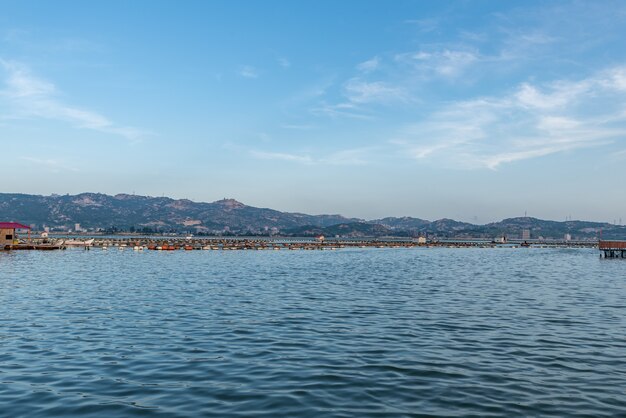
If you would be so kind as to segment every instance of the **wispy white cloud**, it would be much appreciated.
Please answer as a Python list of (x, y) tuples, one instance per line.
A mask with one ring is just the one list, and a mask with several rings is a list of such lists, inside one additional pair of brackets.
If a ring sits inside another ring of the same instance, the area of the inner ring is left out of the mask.
[[(391, 52), (379, 51), (368, 60), (354, 63), (353, 73), (335, 84), (319, 98), (312, 112), (334, 118), (352, 118), (382, 124), (405, 120), (401, 128), (388, 126), (398, 132), (391, 142), (412, 158), (452, 167), (497, 169), (511, 163), (586, 148), (597, 147), (626, 138), (626, 67), (618, 67), (588, 75), (595, 63), (575, 61), (581, 57), (571, 36), (556, 26), (562, 17), (571, 24), (581, 18), (588, 7), (579, 3), (576, 17), (567, 16), (562, 7), (517, 8), (508, 9), (507, 15), (487, 17), (479, 32), (459, 31), (439, 37), (429, 32), (446, 30), (437, 19), (405, 21), (420, 31), (419, 48)], [(564, 79), (548, 83), (545, 78), (552, 74), (577, 74), (583, 74), (575, 81)], [(477, 96), (476, 91), (483, 91), (484, 96)]]
[(395, 86), (383, 81), (367, 81), (360, 78), (353, 78), (344, 83), (344, 94), (350, 103), (356, 104), (373, 103), (388, 103), (401, 101), (405, 101), (409, 98), (407, 92), (399, 86)]
[(306, 155), (300, 155), (287, 153), (277, 152), (269, 152), (254, 150), (250, 150), (250, 153), (254, 158), (266, 160), (276, 160), (281, 161), (294, 162), (304, 164), (312, 164), (313, 160), (310, 156)]
[(338, 166), (351, 165), (365, 165), (369, 163), (368, 156), (373, 150), (373, 148), (364, 147), (360, 148), (341, 150), (320, 156), (313, 156), (309, 153), (296, 154), (292, 153), (276, 152), (271, 152), (256, 150), (249, 150), (249, 154), (254, 158), (258, 159), (279, 161), (295, 163), (307, 165), (333, 165)]
[(405, 104), (411, 102), (412, 99), (409, 93), (403, 87), (382, 81), (368, 81), (360, 77), (355, 77), (346, 81), (342, 87), (342, 96), (343, 100), (337, 103), (330, 103), (322, 102), (312, 109), (312, 114), (329, 116), (335, 118), (346, 118), (366, 120), (374, 118), (370, 107), (379, 105), (388, 106), (401, 103)]
[(66, 163), (56, 159), (49, 159), (51, 158), (44, 159), (24, 156), (20, 159), (37, 166), (46, 168), (49, 172), (57, 173), (62, 171), (79, 172), (79, 169)]
[(0, 92), (0, 100), (15, 113), (4, 116), (10, 118), (41, 118), (65, 121), (77, 127), (121, 136), (134, 141), (141, 139), (149, 133), (137, 128), (118, 125), (99, 113), (65, 104), (57, 97), (61, 95), (55, 85), (50, 82), (34, 76), (26, 66), (20, 63), (0, 59), (0, 66), (4, 71), (4, 87)]
[(291, 63), (287, 58), (281, 57), (277, 59), (277, 61), (280, 66), (284, 68), (289, 68), (291, 67)]
[(279, 127), (283, 129), (298, 130), (310, 130), (315, 128), (315, 125), (309, 124), (283, 124)]
[(339, 84), (341, 99), (331, 102), (325, 101), (315, 107), (312, 111), (317, 114), (322, 114), (336, 118), (347, 118), (370, 119), (378, 112), (374, 109), (378, 106), (410, 105), (419, 101), (419, 92), (426, 81), (435, 77), (450, 80), (459, 79), (468, 68), (485, 59), (477, 51), (469, 50), (460, 50), (444, 49), (430, 52), (424, 51), (396, 54), (390, 64), (385, 66), (385, 72), (381, 67), (382, 60), (378, 55), (355, 66), (356, 74)]
[(380, 58), (377, 56), (365, 61), (360, 63), (356, 66), (357, 70), (364, 73), (368, 73), (374, 71), (378, 69), (380, 65)]
[(348, 165), (366, 165), (370, 163), (368, 156), (376, 149), (372, 147), (362, 147), (364, 148), (359, 148), (343, 150), (338, 151), (330, 154), (321, 159), (319, 163), (331, 165), (341, 165), (339, 166)]
[(526, 108), (547, 110), (552, 109), (559, 109), (570, 104), (578, 98), (590, 92), (594, 87), (595, 81), (590, 79), (577, 82), (564, 82), (556, 83), (544, 92), (541, 92), (540, 89), (528, 83), (523, 83), (515, 94), (515, 98), (518, 104)]
[(364, 109), (359, 109), (354, 103), (344, 102), (333, 104), (323, 102), (311, 109), (311, 113), (315, 115), (326, 116), (333, 118), (343, 118), (363, 120), (368, 120), (372, 119), (372, 115)]
[[(434, 38), (430, 35), (422, 36), (426, 41), (419, 39), (419, 49), (402, 51), (391, 54), (379, 53), (376, 57), (379, 61), (367, 61), (357, 65), (357, 69), (361, 73), (371, 65), (377, 66), (387, 54), (391, 56), (386, 61), (385, 74), (398, 85), (407, 86), (411, 93), (429, 88), (433, 80), (453, 82), (457, 85), (473, 85), (485, 81), (490, 82), (489, 77), (520, 72), (538, 62), (545, 68), (546, 64), (553, 65), (561, 60), (569, 65), (588, 65), (588, 63), (575, 63), (570, 56), (575, 56), (579, 45), (575, 42), (571, 42), (574, 22), (580, 22), (582, 16), (590, 15), (591, 24), (585, 18), (585, 25), (592, 26), (596, 32), (606, 12), (601, 13), (598, 9), (607, 9), (589, 5), (579, 4), (573, 7), (564, 6), (560, 7), (513, 8), (506, 14), (493, 14), (487, 19), (479, 32), (464, 30), (461, 26), (455, 35)], [(437, 30), (443, 17), (409, 20), (405, 21), (425, 33)], [(555, 22), (565, 21), (570, 30), (564, 32)], [(576, 38), (589, 36), (575, 35)]]
[(476, 168), (481, 167), (496, 169), (507, 163), (550, 155), (576, 149), (601, 146), (626, 137), (626, 92), (623, 88), (621, 76), (626, 67), (619, 67), (600, 72), (585, 79), (574, 81), (563, 80), (543, 85), (522, 84), (511, 92), (500, 97), (491, 97), (455, 102), (439, 110), (422, 122), (406, 126), (398, 137), (393, 142), (414, 158), (462, 168)]
[(240, 67), (239, 71), (239, 75), (245, 78), (255, 79), (259, 77), (259, 75), (257, 69), (251, 66), (245, 65)]
[(482, 31), (481, 32), (466, 30), (461, 29), (459, 32), (459, 36), (462, 41), (473, 43), (481, 43), (487, 41), (489, 37), (487, 33)]
[(291, 113), (294, 108), (298, 108), (303, 106), (309, 107), (313, 106), (324, 97), (334, 84), (334, 77), (327, 77), (318, 81), (294, 91), (290, 92), (290, 96), (282, 101), (282, 106), (285, 110), (286, 113)]
[(427, 51), (421, 51), (397, 54), (394, 59), (399, 63), (412, 66), (414, 70), (423, 76), (438, 76), (452, 78), (458, 77), (470, 66), (484, 59), (476, 50), (457, 50), (445, 48), (441, 50)]
[(599, 80), (608, 88), (613, 88), (622, 91), (626, 91), (626, 67), (620, 67), (609, 70), (605, 73), (607, 77), (603, 80)]

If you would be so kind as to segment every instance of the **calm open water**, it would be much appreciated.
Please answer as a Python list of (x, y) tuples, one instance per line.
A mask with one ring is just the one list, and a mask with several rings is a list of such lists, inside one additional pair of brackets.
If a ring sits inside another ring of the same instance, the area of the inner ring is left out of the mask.
[(214, 251), (144, 252), (91, 250), (0, 252), (0, 417), (260, 416), (273, 417), (528, 416), (626, 416), (626, 260), (600, 260), (596, 250), (532, 249), (348, 249), (337, 251)]

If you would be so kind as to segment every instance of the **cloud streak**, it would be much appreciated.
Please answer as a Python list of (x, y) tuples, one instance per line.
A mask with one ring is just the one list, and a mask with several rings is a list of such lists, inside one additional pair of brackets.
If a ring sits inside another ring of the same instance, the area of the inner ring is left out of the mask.
[(304, 164), (312, 164), (314, 160), (310, 156), (306, 155), (301, 155), (285, 153), (277, 152), (269, 152), (254, 150), (250, 150), (250, 154), (255, 158), (265, 160), (276, 160), (281, 161), (294, 162)]
[(400, 64), (409, 65), (417, 73), (427, 77), (434, 76), (438, 76), (448, 78), (456, 78), (463, 74), (466, 69), (479, 62), (485, 60), (478, 52), (469, 50), (456, 50), (446, 49), (431, 52), (423, 51), (399, 54), (395, 56), (395, 60)]
[(254, 158), (258, 159), (279, 161), (309, 165), (322, 165), (345, 166), (365, 165), (369, 163), (367, 156), (374, 149), (367, 147), (362, 148), (348, 149), (334, 152), (324, 156), (314, 157), (309, 154), (300, 154), (277, 152), (270, 152), (255, 150), (249, 150), (249, 154)]
[(335, 118), (347, 118), (367, 120), (372, 118), (371, 106), (390, 106), (398, 104), (407, 104), (413, 100), (408, 92), (403, 87), (382, 81), (369, 81), (360, 77), (353, 77), (345, 82), (342, 87), (342, 96), (343, 100), (337, 103), (322, 103), (311, 110), (315, 114), (329, 116)]
[(495, 170), (505, 164), (554, 154), (576, 149), (602, 146), (626, 137), (626, 84), (624, 78), (626, 67), (618, 67), (600, 72), (585, 79), (574, 81), (561, 80), (544, 85), (534, 85), (524, 82), (507, 95), (455, 102), (432, 114), (422, 122), (406, 126), (399, 137), (391, 142), (401, 147), (412, 158), (463, 168), (487, 168)]
[(54, 84), (33, 75), (25, 65), (0, 59), (0, 69), (4, 69), (4, 87), (0, 92), (0, 100), (15, 112), (4, 117), (9, 119), (28, 118), (39, 118), (64, 121), (78, 128), (91, 130), (121, 136), (132, 141), (138, 141), (148, 134), (145, 131), (132, 127), (118, 125), (101, 114), (69, 105), (58, 99), (59, 92)]
[(239, 70), (239, 75), (245, 78), (254, 79), (258, 78), (259, 76), (258, 72), (255, 68), (251, 66), (245, 65), (246, 66), (241, 66)]
[[(602, 61), (581, 60), (581, 51), (593, 50), (584, 37), (569, 29), (581, 25), (595, 33), (604, 27), (605, 10), (586, 4), (579, 4), (571, 9), (575, 16), (564, 12), (571, 7), (512, 8), (507, 14), (496, 14), (490, 17), (479, 33), (463, 31), (443, 37), (427, 35), (438, 28), (438, 20), (414, 20), (405, 22), (424, 30), (418, 47), (372, 54), (370, 59), (354, 63), (352, 73), (328, 89), (312, 109), (313, 113), (352, 123), (349, 119), (362, 120), (369, 125), (386, 126), (392, 134), (388, 143), (397, 146), (401, 154), (417, 161), (448, 168), (497, 170), (509, 164), (585, 149), (600, 147), (626, 139), (626, 66), (602, 67)], [(565, 32), (559, 23), (561, 17), (568, 26)], [(579, 17), (590, 15), (582, 24)]]
[(21, 161), (22, 160), (35, 165), (47, 168), (50, 172), (57, 173), (63, 171), (76, 172), (81, 171), (75, 167), (67, 165), (61, 161), (54, 159), (45, 159), (30, 157), (21, 157)]
[(357, 70), (364, 73), (368, 73), (374, 71), (378, 69), (380, 65), (380, 60), (378, 56), (372, 58), (357, 65)]

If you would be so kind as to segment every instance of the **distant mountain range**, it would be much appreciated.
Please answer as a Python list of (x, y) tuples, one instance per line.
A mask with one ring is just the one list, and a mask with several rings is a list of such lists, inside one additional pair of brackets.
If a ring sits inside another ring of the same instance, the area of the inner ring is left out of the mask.
[(446, 219), (431, 221), (410, 217), (393, 217), (371, 220), (344, 217), (340, 215), (309, 215), (248, 206), (233, 199), (225, 199), (210, 203), (194, 202), (189, 200), (119, 194), (114, 196), (96, 193), (84, 193), (76, 195), (54, 195), (48, 196), (0, 193), (0, 221), (17, 221), (34, 226), (38, 231), (46, 227), (59, 231), (72, 231), (79, 223), (82, 230), (95, 231), (125, 231), (145, 233), (160, 232), (172, 232), (202, 234), (235, 234), (239, 235), (260, 234), (277, 234), (299, 236), (319, 235), (352, 237), (411, 236), (425, 235), (430, 237), (491, 238), (504, 235), (510, 238), (521, 238), (523, 230), (529, 230), (531, 238), (562, 238), (569, 233), (573, 239), (596, 239), (601, 232), (603, 238), (626, 239), (626, 227), (604, 223), (580, 221), (556, 222), (527, 217), (512, 218), (484, 225), (477, 225)]
[(19, 220), (26, 224), (34, 224), (38, 228), (45, 226), (57, 229), (74, 229), (77, 223), (84, 229), (107, 229), (168, 232), (172, 231), (199, 232), (212, 232), (259, 233), (269, 231), (278, 231), (308, 225), (323, 227), (346, 222), (355, 222), (359, 219), (349, 219), (339, 215), (322, 215), (316, 216), (297, 213), (286, 213), (270, 209), (251, 207), (232, 199), (226, 199), (210, 203), (195, 202), (184, 199), (176, 200), (165, 197), (152, 197), (122, 194), (112, 196), (95, 193), (84, 193), (76, 195), (58, 195), (44, 196), (20, 194), (0, 194), (0, 217), (13, 220)]

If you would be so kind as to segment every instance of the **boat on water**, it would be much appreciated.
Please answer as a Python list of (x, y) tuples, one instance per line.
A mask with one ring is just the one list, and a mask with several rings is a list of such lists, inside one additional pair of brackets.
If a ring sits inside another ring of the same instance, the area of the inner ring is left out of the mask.
[(70, 239), (62, 241), (62, 245), (64, 245), (68, 247), (86, 247), (93, 246), (95, 239), (91, 238), (93, 239), (84, 240)]
[(33, 246), (35, 250), (54, 250), (65, 249), (67, 248), (63, 245), (49, 244), (37, 244)]

